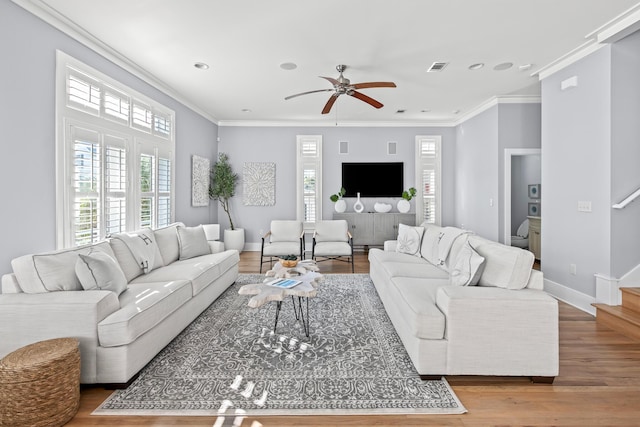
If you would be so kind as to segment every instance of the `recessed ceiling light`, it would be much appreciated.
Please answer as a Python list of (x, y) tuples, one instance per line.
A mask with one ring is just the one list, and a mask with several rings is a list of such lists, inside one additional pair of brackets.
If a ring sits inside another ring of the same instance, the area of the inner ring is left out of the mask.
[(431, 111), (430, 109), (422, 109), (421, 112), (423, 113), (427, 113)]
[(252, 112), (251, 111), (251, 109), (249, 109), (245, 108), (240, 111), (246, 113)]
[(532, 68), (533, 64), (529, 63), (527, 64), (523, 64), (518, 67), (519, 70), (522, 71), (526, 71)]
[(498, 64), (492, 68), (497, 71), (501, 71), (506, 70), (512, 67), (513, 65), (513, 63), (509, 62), (506, 62)]
[(198, 62), (194, 64), (194, 68), (195, 67), (202, 70), (206, 70), (210, 68), (208, 64), (202, 62)]
[(281, 64), (280, 63), (280, 68), (284, 70), (293, 70), (297, 68), (297, 64), (290, 62), (285, 62)]
[(477, 70), (482, 68), (483, 66), (484, 68), (484, 63), (476, 63), (471, 65), (467, 68), (470, 70)]
[(401, 114), (406, 112), (406, 110), (404, 109), (398, 109), (396, 112), (397, 114)]

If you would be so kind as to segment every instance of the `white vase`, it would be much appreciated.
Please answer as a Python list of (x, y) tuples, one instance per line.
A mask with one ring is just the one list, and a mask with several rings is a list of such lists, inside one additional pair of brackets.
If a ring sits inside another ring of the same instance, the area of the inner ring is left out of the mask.
[(225, 249), (235, 249), (239, 251), (237, 252), (242, 252), (245, 242), (245, 233), (243, 228), (237, 228), (233, 230), (229, 229), (224, 229), (224, 243)]
[(335, 202), (334, 208), (336, 212), (341, 213), (345, 212), (347, 207), (346, 203), (344, 199), (339, 199), (339, 200)]
[(355, 204), (354, 205), (354, 211), (358, 213), (360, 213), (364, 210), (364, 206), (360, 199), (360, 193), (357, 193), (357, 200)]
[(397, 206), (398, 211), (402, 213), (406, 213), (409, 212), (410, 208), (410, 202), (405, 199), (400, 199), (402, 200), (398, 201)]

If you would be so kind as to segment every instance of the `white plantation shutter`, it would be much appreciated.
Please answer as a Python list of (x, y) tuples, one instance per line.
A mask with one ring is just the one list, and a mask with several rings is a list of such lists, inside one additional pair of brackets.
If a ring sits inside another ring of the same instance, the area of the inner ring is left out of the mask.
[(440, 225), (441, 220), (441, 204), (440, 200), (441, 196), (441, 136), (416, 136), (416, 164), (417, 204), (417, 223), (427, 222)]
[(174, 220), (174, 187), (175, 113), (162, 105), (136, 92), (63, 53), (58, 50), (56, 77), (56, 119), (59, 131), (56, 137), (56, 178), (57, 246), (61, 248), (95, 242), (113, 234), (146, 226), (153, 227), (168, 225)]
[(304, 223), (305, 229), (310, 229), (314, 227), (315, 222), (321, 219), (322, 207), (321, 171), (322, 169), (322, 137), (319, 135), (297, 135), (297, 218)]

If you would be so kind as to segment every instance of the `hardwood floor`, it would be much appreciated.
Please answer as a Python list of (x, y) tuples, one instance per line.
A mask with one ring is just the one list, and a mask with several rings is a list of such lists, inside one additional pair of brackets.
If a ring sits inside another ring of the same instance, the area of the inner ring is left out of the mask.
[[(266, 427), (303, 426), (395, 426), (465, 426), (469, 427), (496, 426), (640, 426), (640, 343), (597, 324), (593, 317), (566, 304), (560, 303), (560, 373), (553, 385), (533, 384), (523, 378), (446, 377), (449, 383), (469, 412), (461, 415), (391, 415), (387, 416), (259, 417), (255, 419)], [(182, 417), (90, 416), (91, 412), (112, 392), (98, 387), (87, 387), (82, 389), (80, 410), (68, 426), (117, 425), (122, 427), (147, 425), (152, 426), (212, 426), (216, 417)], [(239, 266), (241, 273), (258, 273), (259, 252), (243, 252)], [(350, 273), (350, 264), (334, 261), (320, 263), (322, 273)], [(368, 262), (365, 254), (357, 254), (355, 264), (355, 273), (368, 273)], [(247, 418), (242, 425), (250, 427), (253, 419)]]

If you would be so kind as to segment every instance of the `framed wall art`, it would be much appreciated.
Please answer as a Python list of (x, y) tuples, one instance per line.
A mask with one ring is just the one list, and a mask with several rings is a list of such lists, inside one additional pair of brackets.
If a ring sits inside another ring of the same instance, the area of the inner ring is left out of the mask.
[(208, 190), (209, 186), (210, 164), (210, 160), (206, 158), (195, 155), (192, 156), (192, 207), (203, 207), (209, 205), (209, 197)]
[(246, 206), (271, 206), (275, 205), (275, 163), (269, 162), (245, 162), (243, 169), (243, 204)]

